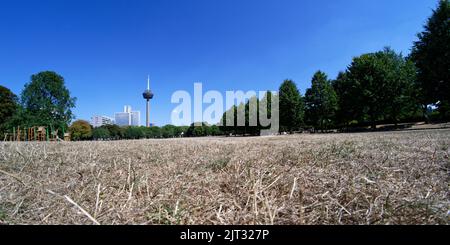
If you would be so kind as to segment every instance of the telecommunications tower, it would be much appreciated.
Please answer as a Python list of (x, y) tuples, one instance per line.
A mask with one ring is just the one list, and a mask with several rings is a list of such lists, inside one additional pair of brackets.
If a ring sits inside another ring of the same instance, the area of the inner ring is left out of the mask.
[(146, 127), (150, 127), (149, 112), (150, 114), (150, 101), (153, 97), (154, 95), (150, 89), (150, 79), (148, 75), (147, 88), (143, 94), (144, 100), (145, 98), (147, 102), (146, 107)]

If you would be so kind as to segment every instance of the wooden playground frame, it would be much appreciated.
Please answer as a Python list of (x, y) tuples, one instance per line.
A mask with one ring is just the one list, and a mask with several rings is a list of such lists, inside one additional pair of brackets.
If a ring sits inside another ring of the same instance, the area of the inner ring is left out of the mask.
[(58, 135), (58, 129), (54, 130), (51, 128), (43, 126), (25, 127), (21, 128), (19, 125), (17, 128), (15, 126), (12, 130), (12, 133), (5, 133), (3, 141), (24, 142), (30, 142), (32, 141), (39, 142), (71, 141), (70, 133), (66, 133), (63, 128), (62, 132), (63, 138), (62, 140)]

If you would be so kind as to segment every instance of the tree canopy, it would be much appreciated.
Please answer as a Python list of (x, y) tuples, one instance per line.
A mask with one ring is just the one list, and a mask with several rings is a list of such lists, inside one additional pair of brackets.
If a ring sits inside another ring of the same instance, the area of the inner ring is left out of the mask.
[(92, 131), (92, 138), (96, 140), (103, 139), (103, 140), (110, 139), (111, 137), (111, 135), (109, 131), (106, 127), (97, 127), (99, 128), (94, 128)]
[(280, 130), (292, 132), (299, 129), (303, 122), (304, 116), (304, 102), (300, 92), (297, 88), (296, 84), (291, 80), (285, 80), (280, 87), (279, 92), (279, 104)]
[(319, 71), (314, 74), (312, 81), (312, 85), (310, 89), (308, 89), (305, 95), (305, 106), (307, 122), (311, 125), (317, 128), (322, 130), (327, 128), (331, 126), (334, 119), (337, 108), (337, 96), (335, 91), (327, 77), (326, 73)]
[(348, 89), (344, 98), (351, 101), (346, 102), (351, 107), (353, 104), (356, 107), (349, 110), (355, 113), (355, 118), (362, 120), (367, 119), (374, 129), (378, 120), (385, 119), (390, 117), (396, 120), (401, 113), (408, 113), (403, 111), (410, 107), (405, 104), (412, 103), (410, 94), (414, 81), (414, 69), (410, 63), (400, 54), (395, 53), (391, 48), (386, 48), (382, 51), (367, 54), (354, 58), (352, 63), (347, 70), (345, 77), (341, 85)]
[(5, 87), (0, 85), (0, 132), (4, 131), (9, 125), (8, 125), (10, 121), (17, 112), (18, 108), (18, 99), (16, 95), (9, 89)]
[(73, 122), (71, 126), (69, 128), (69, 132), (70, 130), (72, 140), (76, 140), (74, 141), (81, 140), (90, 140), (92, 136), (92, 127), (89, 123), (89, 122), (82, 120), (78, 120), (74, 122)]
[(34, 126), (38, 125), (47, 126), (51, 126), (55, 128), (66, 127), (71, 122), (74, 117), (72, 110), (75, 106), (76, 99), (70, 96), (70, 92), (65, 86), (63, 77), (52, 71), (45, 71), (31, 76), (31, 82), (26, 84), (21, 96), (21, 103), (23, 107), (24, 119), (22, 123), (28, 126)]
[(418, 77), (417, 81), (421, 92), (421, 102), (425, 105), (437, 103), (445, 117), (450, 118), (450, 0), (440, 0), (437, 8), (429, 19), (424, 27), (424, 31), (418, 34), (418, 41), (415, 42), (412, 50), (411, 57), (415, 64), (418, 70)]

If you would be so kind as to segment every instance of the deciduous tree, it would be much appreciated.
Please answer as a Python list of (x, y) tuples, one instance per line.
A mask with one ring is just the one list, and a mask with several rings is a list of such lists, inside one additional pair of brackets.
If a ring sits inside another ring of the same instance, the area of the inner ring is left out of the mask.
[(391, 48), (386, 48), (382, 51), (363, 55), (354, 59), (347, 71), (346, 78), (348, 83), (349, 93), (348, 98), (351, 98), (352, 103), (356, 107), (353, 111), (364, 114), (357, 115), (357, 118), (366, 118), (370, 123), (372, 128), (376, 128), (377, 121), (387, 119), (397, 120), (399, 115), (403, 113), (409, 113), (408, 111), (411, 107), (406, 103), (414, 103), (411, 99), (410, 88), (414, 81), (414, 70), (401, 54), (397, 54)]
[(74, 117), (72, 110), (75, 106), (75, 98), (71, 97), (69, 90), (65, 87), (64, 78), (56, 73), (49, 71), (45, 71), (31, 76), (31, 82), (26, 84), (21, 96), (21, 103), (24, 109), (24, 113), (27, 118), (23, 122), (28, 126), (34, 126), (39, 125), (46, 126), (50, 126), (54, 128), (66, 127)]
[(9, 125), (10, 127), (9, 122), (18, 111), (18, 99), (16, 95), (9, 89), (5, 87), (0, 85), (0, 132), (3, 132)]
[(319, 71), (314, 74), (312, 81), (312, 85), (310, 89), (308, 89), (305, 95), (305, 108), (307, 121), (313, 126), (317, 128), (322, 130), (328, 128), (332, 123), (334, 119), (337, 108), (337, 97), (336, 93), (333, 88), (325, 73)]
[(450, 118), (450, 89), (450, 0), (440, 0), (437, 8), (429, 19), (424, 27), (424, 31), (418, 34), (418, 40), (414, 44), (411, 56), (418, 69), (418, 83), (421, 90), (421, 99), (425, 109), (427, 104), (438, 104), (442, 113), (448, 118)]
[(74, 122), (73, 122), (71, 126), (69, 128), (69, 132), (70, 130), (72, 140), (76, 141), (81, 140), (87, 140), (91, 139), (92, 135), (92, 127), (89, 123), (89, 122), (82, 120), (78, 120)]
[(280, 110), (279, 114), (280, 118), (280, 130), (292, 132), (300, 128), (301, 124), (303, 123), (304, 111), (304, 104), (303, 99), (295, 83), (291, 80), (285, 80), (280, 87), (279, 92), (279, 104)]

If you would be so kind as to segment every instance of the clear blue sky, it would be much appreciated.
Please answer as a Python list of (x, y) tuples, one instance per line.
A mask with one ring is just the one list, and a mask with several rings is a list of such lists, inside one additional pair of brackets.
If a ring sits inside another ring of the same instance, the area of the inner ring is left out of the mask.
[(152, 121), (158, 125), (169, 123), (172, 109), (176, 106), (170, 103), (172, 93), (177, 90), (193, 91), (193, 82), (202, 82), (205, 90), (276, 90), (284, 79), (294, 79), (303, 95), (314, 72), (320, 69), (333, 78), (351, 62), (352, 57), (389, 46), (405, 54), (409, 53), (412, 44), (438, 0), (274, 0), (270, 1), (258, 0), (64, 0), (4, 0), (0, 7), (0, 84), (19, 94), (32, 74), (45, 70), (53, 70), (62, 75), (73, 96), (78, 98), (75, 112), (77, 119), (89, 119), (93, 114), (110, 115), (122, 110), (124, 105), (130, 105), (144, 113), (145, 103), (141, 94), (146, 87), (147, 74), (151, 74), (152, 88), (156, 96), (152, 102)]

